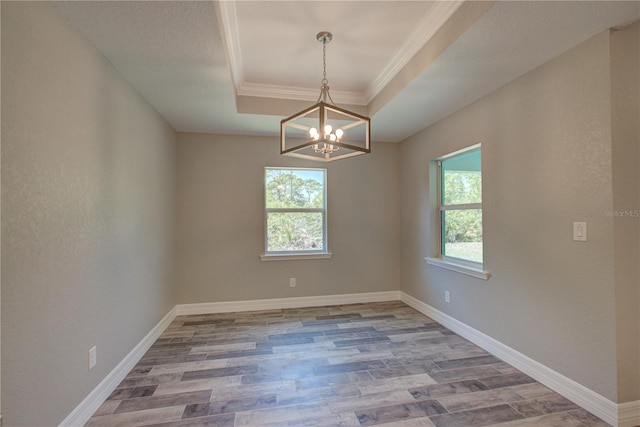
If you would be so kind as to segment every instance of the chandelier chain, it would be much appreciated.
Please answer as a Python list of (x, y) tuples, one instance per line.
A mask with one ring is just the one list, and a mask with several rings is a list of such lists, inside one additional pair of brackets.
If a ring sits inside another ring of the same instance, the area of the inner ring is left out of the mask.
[(331, 104), (336, 105), (331, 96), (328, 85), (328, 80), (326, 77), (326, 44), (332, 39), (325, 36), (322, 40), (323, 46), (323, 78), (321, 82), (322, 86), (320, 95), (317, 102), (321, 101), (327, 102), (327, 97)]
[(323, 41), (323, 78), (321, 82), (323, 86), (326, 86), (328, 83), (328, 81), (326, 77), (326, 41)]

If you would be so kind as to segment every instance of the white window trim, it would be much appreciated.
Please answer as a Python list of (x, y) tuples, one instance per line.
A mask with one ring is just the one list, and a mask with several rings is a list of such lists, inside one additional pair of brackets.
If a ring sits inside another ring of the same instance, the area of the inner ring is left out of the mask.
[[(264, 251), (260, 256), (261, 261), (274, 261), (316, 259), (322, 259), (331, 258), (333, 254), (328, 251), (327, 205), (327, 168), (283, 167), (275, 167), (267, 166), (264, 168), (263, 183), (263, 193), (265, 210), (264, 219)], [(323, 170), (323, 208), (266, 208), (266, 173), (267, 169), (294, 170), (308, 170), (312, 171)], [(268, 251), (268, 242), (267, 238), (268, 234), (268, 213), (276, 212), (314, 212), (322, 214), (323, 228), (323, 244), (324, 250), (320, 251), (306, 250), (308, 251)]]
[(438, 169), (436, 174), (437, 178), (436, 186), (437, 196), (437, 220), (434, 228), (438, 230), (437, 235), (437, 252), (437, 256), (424, 258), (427, 264), (463, 274), (487, 281), (490, 276), (490, 272), (483, 270), (483, 264), (446, 256), (442, 254), (442, 212), (449, 210), (474, 209), (482, 209), (482, 203), (478, 203), (454, 205), (441, 205), (442, 199), (442, 180), (441, 167), (442, 161), (476, 149), (481, 149), (481, 144), (475, 144), (475, 145), (465, 148), (435, 159), (436, 165)]
[(428, 264), (436, 266), (470, 276), (484, 280), (488, 280), (490, 276), (490, 272), (483, 270), (479, 265), (475, 266), (466, 263), (462, 260), (446, 257), (427, 257), (425, 259)]
[(327, 259), (331, 258), (333, 254), (329, 252), (324, 252), (320, 253), (306, 253), (284, 254), (260, 254), (260, 261), (281, 261), (304, 260), (323, 259)]

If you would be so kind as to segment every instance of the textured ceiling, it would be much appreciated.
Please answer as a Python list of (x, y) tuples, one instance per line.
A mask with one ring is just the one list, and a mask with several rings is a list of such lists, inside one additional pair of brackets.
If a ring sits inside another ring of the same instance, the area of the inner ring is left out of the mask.
[(278, 135), (280, 120), (317, 100), (322, 72), (322, 46), (314, 37), (319, 30), (332, 31), (334, 39), (327, 47), (327, 75), (333, 99), (339, 104), (371, 115), (373, 141), (399, 141), (512, 80), (605, 29), (625, 24), (640, 17), (640, 1), (577, 1), (504, 1), (500, 2), (414, 1), (151, 1), (55, 2), (72, 26), (82, 33), (157, 111), (178, 131), (259, 135)]
[[(443, 2), (421, 1), (397, 2), (392, 1), (352, 2), (348, 1), (327, 3), (313, 2), (287, 2), (283, 5), (262, 1), (221, 2), (221, 11), (225, 16), (226, 40), (232, 40), (231, 46), (239, 46), (237, 54), (231, 55), (231, 66), (239, 94), (290, 98), (297, 92), (299, 99), (316, 100), (322, 76), (322, 44), (317, 41), (316, 35), (319, 30), (328, 30), (335, 36), (327, 46), (327, 72), (334, 98), (339, 101), (366, 105), (393, 75), (427, 42), (430, 37), (461, 3), (457, 1)], [(352, 25), (360, 20), (364, 25)]]

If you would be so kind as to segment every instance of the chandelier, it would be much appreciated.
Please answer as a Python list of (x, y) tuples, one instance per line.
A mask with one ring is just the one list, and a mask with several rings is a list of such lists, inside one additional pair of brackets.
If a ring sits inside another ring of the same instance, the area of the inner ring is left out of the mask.
[(334, 38), (330, 32), (323, 31), (316, 34), (316, 39), (323, 44), (323, 77), (321, 84), (319, 97), (315, 104), (281, 121), (280, 142), (280, 150), (282, 155), (326, 162), (364, 154), (370, 153), (370, 119), (366, 117), (336, 106), (331, 97), (326, 76), (326, 45)]

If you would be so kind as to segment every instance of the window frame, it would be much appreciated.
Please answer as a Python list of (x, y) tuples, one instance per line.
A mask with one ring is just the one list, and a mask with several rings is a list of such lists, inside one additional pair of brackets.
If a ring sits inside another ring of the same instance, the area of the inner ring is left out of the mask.
[[(483, 220), (483, 262), (481, 263), (466, 259), (454, 257), (446, 255), (443, 238), (445, 233), (445, 224), (444, 215), (448, 211), (480, 210), (483, 215), (484, 211), (482, 205), (482, 195), (480, 203), (454, 204), (443, 204), (443, 175), (442, 162), (475, 151), (479, 151), (482, 155), (482, 148), (480, 143), (479, 143), (434, 159), (432, 162), (436, 169), (435, 177), (436, 207), (436, 213), (431, 224), (431, 230), (437, 230), (437, 237), (435, 247), (431, 251), (434, 256), (425, 258), (428, 264), (435, 265), (440, 267), (485, 280), (489, 279), (489, 273), (484, 270), (484, 217)], [(483, 169), (481, 163), (480, 168), (481, 178), (483, 175)]]
[[(330, 258), (332, 254), (328, 251), (327, 200), (327, 168), (289, 167), (280, 167), (264, 166), (263, 183), (264, 213), (264, 252), (260, 256), (262, 261), (275, 260), (310, 259)], [(294, 171), (321, 171), (323, 176), (322, 188), (323, 196), (323, 206), (319, 208), (271, 208), (267, 207), (267, 173), (271, 170)], [(293, 250), (277, 251), (269, 250), (268, 218), (270, 213), (321, 213), (322, 217), (322, 240), (323, 250)]]

